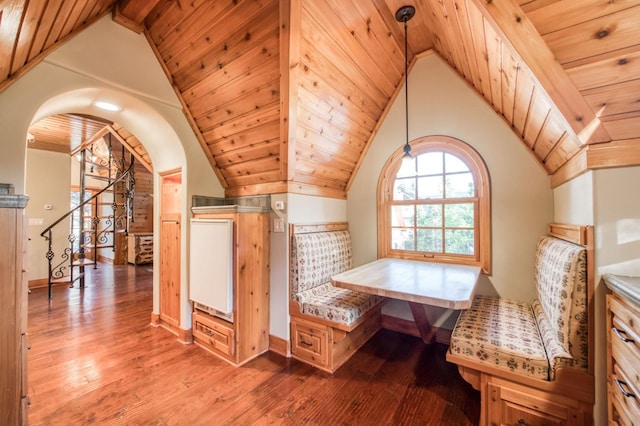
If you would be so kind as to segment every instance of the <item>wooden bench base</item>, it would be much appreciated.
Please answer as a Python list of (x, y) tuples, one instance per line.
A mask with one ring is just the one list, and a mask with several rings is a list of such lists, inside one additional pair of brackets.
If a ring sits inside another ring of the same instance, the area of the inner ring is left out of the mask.
[(506, 370), (479, 365), (476, 369), (473, 361), (447, 353), (447, 361), (458, 364), (460, 374), (464, 380), (481, 393), (481, 410), (480, 425), (508, 424), (553, 425), (562, 425), (587, 426), (593, 424), (594, 376), (567, 369), (559, 369), (555, 381), (546, 381), (511, 373)]
[(345, 330), (345, 326), (338, 324), (332, 326), (330, 322), (320, 319), (316, 320), (312, 317), (307, 315), (291, 315), (291, 354), (293, 358), (300, 360), (326, 372), (333, 373), (345, 362), (381, 328), (381, 308), (379, 304), (377, 307), (371, 310), (350, 330)]

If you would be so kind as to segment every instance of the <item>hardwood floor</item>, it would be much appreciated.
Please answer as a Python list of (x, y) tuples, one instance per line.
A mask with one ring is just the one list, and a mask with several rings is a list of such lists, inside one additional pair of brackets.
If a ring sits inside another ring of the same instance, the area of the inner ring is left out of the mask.
[(87, 289), (54, 288), (53, 300), (49, 303), (46, 289), (34, 289), (29, 299), (29, 328), (31, 348), (29, 355), (29, 394), (32, 402), (29, 412), (29, 425), (125, 424), (130, 425), (238, 425), (258, 424), (359, 425), (471, 425), (479, 423), (479, 394), (458, 376), (456, 368), (444, 360), (446, 347), (438, 344), (428, 347), (417, 338), (383, 330), (376, 335), (332, 376), (297, 361), (270, 352), (237, 369), (194, 345), (182, 345), (166, 330), (149, 326), (152, 304), (152, 277), (149, 266), (105, 266), (91, 272)]

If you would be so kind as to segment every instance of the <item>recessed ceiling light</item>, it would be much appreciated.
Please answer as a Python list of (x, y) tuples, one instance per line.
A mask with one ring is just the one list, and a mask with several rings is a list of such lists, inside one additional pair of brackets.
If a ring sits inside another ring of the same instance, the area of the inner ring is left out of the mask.
[(95, 103), (94, 101), (94, 106), (109, 111), (120, 111), (121, 109), (119, 106), (108, 102), (100, 101), (96, 101)]

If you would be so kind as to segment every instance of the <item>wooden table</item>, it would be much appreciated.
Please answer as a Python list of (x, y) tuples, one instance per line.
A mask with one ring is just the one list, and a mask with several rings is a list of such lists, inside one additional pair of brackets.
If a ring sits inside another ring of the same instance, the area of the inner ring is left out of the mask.
[(431, 343), (435, 337), (435, 333), (429, 322), (422, 305), (424, 304), (452, 309), (465, 309), (470, 307), (474, 297), (480, 273), (480, 267), (473, 266), (384, 258), (372, 262), (344, 272), (332, 277), (332, 281), (335, 286), (391, 298), (407, 301), (424, 342)]

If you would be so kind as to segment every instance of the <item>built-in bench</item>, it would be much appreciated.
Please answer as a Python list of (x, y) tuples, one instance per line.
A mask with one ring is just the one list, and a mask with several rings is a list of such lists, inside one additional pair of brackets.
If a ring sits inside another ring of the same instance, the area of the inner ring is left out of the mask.
[(335, 287), (330, 282), (331, 277), (352, 268), (352, 256), (351, 239), (346, 223), (304, 225), (290, 224), (291, 245), (290, 266), (290, 283), (291, 351), (293, 357), (321, 369), (332, 373), (351, 357), (380, 327), (380, 311), (384, 298)]
[(591, 318), (593, 287), (593, 228), (554, 224), (549, 227), (549, 234), (538, 240), (534, 270), (537, 298), (531, 303), (497, 297), (477, 296), (469, 309), (461, 312), (452, 334), (447, 360), (457, 364), (462, 377), (481, 393), (481, 425), (502, 424), (591, 424), (593, 420), (594, 386), (592, 351), (593, 322)]

